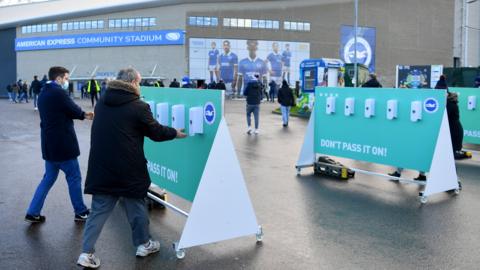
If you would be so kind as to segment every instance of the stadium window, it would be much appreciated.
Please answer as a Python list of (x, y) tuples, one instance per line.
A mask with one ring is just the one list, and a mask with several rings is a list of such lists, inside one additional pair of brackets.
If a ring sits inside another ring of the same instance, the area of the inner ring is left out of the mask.
[(256, 19), (252, 20), (252, 28), (258, 28), (258, 20), (254, 20)]
[(78, 30), (79, 28), (79, 23), (77, 22), (73, 22), (73, 30)]
[(121, 28), (121, 23), (122, 23), (121, 19), (115, 19), (115, 28)]
[(284, 29), (286, 30), (290, 30), (291, 29), (291, 25), (289, 21), (284, 21)]
[(279, 29), (279, 21), (273, 21), (273, 29)]
[(199, 26), (203, 26), (204, 25), (203, 18), (204, 17), (196, 17), (196, 25)]
[(149, 26), (156, 26), (156, 18), (150, 18), (149, 21)]
[(47, 25), (45, 24), (44, 23), (41, 27), (41, 31), (43, 32), (47, 32)]
[(149, 19), (147, 18), (142, 18), (142, 27), (148, 27), (149, 23)]
[(240, 28), (244, 28), (245, 26), (245, 20), (243, 19), (237, 19), (237, 26)]
[(197, 25), (196, 24), (196, 17), (192, 16), (191, 15), (188, 19), (188, 25), (193, 26)]
[(211, 18), (209, 17), (204, 17), (204, 26), (210, 26), (211, 24)]
[(135, 21), (135, 26), (137, 27), (141, 27), (142, 25), (142, 19), (140, 18), (136, 18)]
[(68, 22), (67, 29), (68, 30), (70, 31), (73, 30), (73, 22)]
[(272, 29), (273, 28), (273, 24), (271, 20), (266, 20), (266, 28), (268, 29)]
[(27, 26), (26, 28), (26, 32), (28, 33), (32, 33), (31, 32), (32, 28), (31, 30), (32, 27), (31, 26)]
[(237, 18), (231, 18), (230, 21), (230, 26), (233, 27), (237, 27), (237, 24), (238, 22)]
[(62, 23), (62, 31), (66, 31), (67, 29), (67, 23)]
[(306, 31), (310, 31), (311, 27), (310, 29), (310, 23), (306, 22), (305, 24), (304, 22), (304, 30)]
[(213, 27), (214, 25), (215, 27), (218, 26), (218, 18), (216, 17), (212, 17), (211, 23)]
[(230, 22), (231, 22), (230, 18), (224, 18), (223, 21), (223, 26), (226, 27), (230, 27)]
[(291, 30), (292, 30), (296, 31), (297, 29), (297, 22), (291, 22)]
[(129, 20), (128, 18), (128, 27), (132, 27), (131, 28), (135, 27), (135, 19), (134, 18), (130, 18)]
[(115, 21), (113, 20), (109, 20), (109, 28), (114, 28), (115, 26)]
[(52, 28), (54, 32), (58, 31), (58, 24), (56, 23), (52, 25)]
[(91, 24), (91, 28), (93, 29), (97, 29), (98, 26), (98, 22), (96, 21), (92, 21)]
[(36, 25), (32, 25), (32, 33), (36, 33), (37, 32), (36, 29)]
[(265, 20), (259, 20), (259, 27), (257, 28), (264, 29), (265, 29), (266, 24)]
[(252, 26), (252, 20), (250, 19), (245, 19), (245, 28), (251, 28)]
[(121, 26), (121, 28), (128, 28), (128, 19), (122, 19)]
[(22, 34), (25, 34), (26, 32), (26, 26), (22, 26), (22, 29), (21, 27)]
[(47, 32), (52, 32), (53, 30), (53, 25), (51, 24), (47, 24)]
[(81, 21), (80, 23), (79, 21), (79, 29), (81, 30), (85, 29), (85, 21)]
[(91, 29), (92, 27), (92, 21), (86, 21), (85, 24), (85, 29)]
[(304, 29), (304, 23), (300, 22), (298, 22), (297, 25), (297, 30), (299, 31), (303, 31)]

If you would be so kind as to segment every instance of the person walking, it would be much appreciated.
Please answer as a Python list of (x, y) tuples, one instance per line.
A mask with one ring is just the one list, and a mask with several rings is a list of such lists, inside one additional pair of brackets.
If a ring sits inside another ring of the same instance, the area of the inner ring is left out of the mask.
[(270, 102), (275, 102), (275, 98), (277, 93), (277, 85), (275, 81), (274, 80), (271, 80), (270, 84), (269, 82), (269, 90)]
[(87, 91), (90, 95), (92, 105), (92, 109), (94, 106), (94, 102), (98, 102), (98, 94), (100, 91), (100, 87), (98, 83), (95, 79), (96, 78), (92, 78), (87, 84)]
[(74, 210), (74, 221), (85, 221), (89, 214), (89, 209), (85, 206), (82, 195), (80, 167), (77, 158), (80, 154), (79, 147), (74, 127), (73, 119), (93, 119), (93, 112), (85, 112), (69, 98), (65, 90), (68, 89), (69, 71), (63, 67), (55, 66), (57, 67), (51, 67), (48, 74), (50, 80), (45, 86), (38, 99), (38, 107), (40, 116), (41, 140), (42, 156), (45, 161), (45, 173), (35, 192), (26, 214), (25, 221), (32, 223), (41, 223), (47, 219), (40, 214), (49, 191), (57, 179), (60, 169), (65, 173), (71, 202)]
[(17, 98), (19, 98), (19, 96), (20, 88), (16, 82), (12, 84), (12, 95), (13, 103), (17, 103)]
[(160, 125), (153, 117), (149, 105), (140, 99), (140, 91), (139, 84), (141, 80), (140, 74), (132, 68), (120, 70), (116, 80), (109, 82), (105, 95), (96, 106), (95, 111), (96, 116), (93, 122), (91, 133), (91, 144), (85, 188), (85, 194), (92, 194), (91, 213), (86, 223), (83, 238), (82, 251), (76, 263), (85, 267), (96, 268), (100, 266), (100, 261), (94, 254), (94, 247), (105, 223), (116, 204), (120, 201), (122, 205), (132, 229), (132, 238), (136, 251), (137, 256), (143, 257), (159, 251), (160, 242), (152, 240), (149, 231), (149, 220), (145, 202), (151, 181), (148, 172), (143, 146), (145, 136), (156, 142), (171, 140), (175, 138), (185, 138), (186, 134), (180, 130)]
[[(246, 106), (247, 130), (247, 134), (253, 134), (251, 133), (258, 134), (259, 132), (259, 119), (260, 105), (262, 97), (262, 85), (259, 81), (259, 75), (255, 74), (254, 76), (257, 80), (250, 81), (247, 85), (244, 91), (244, 96), (246, 96), (246, 101), (247, 105)], [(251, 114), (253, 114), (255, 123), (255, 128), (256, 129), (252, 130), (251, 125)]]
[(6, 88), (8, 95), (10, 103), (13, 103), (14, 102), (13, 97), (13, 89), (11, 84), (7, 84)]
[(25, 100), (26, 103), (30, 103), (28, 101), (28, 85), (26, 81), (22, 81), (19, 83), (20, 93), (20, 97), (18, 102), (21, 103), (22, 100)]
[(35, 75), (30, 87), (30, 91), (32, 92), (33, 96), (32, 96), (34, 103), (34, 110), (38, 110), (37, 104), (38, 98), (39, 93), (40, 95), (41, 87), (42, 87), (37, 75)]
[(295, 106), (295, 99), (293, 93), (288, 84), (286, 80), (284, 80), (283, 79), (281, 88), (279, 89), (278, 98), (278, 102), (280, 103), (281, 107), (282, 119), (283, 123), (283, 127), (287, 127), (289, 122), (289, 116), (290, 110), (292, 106)]

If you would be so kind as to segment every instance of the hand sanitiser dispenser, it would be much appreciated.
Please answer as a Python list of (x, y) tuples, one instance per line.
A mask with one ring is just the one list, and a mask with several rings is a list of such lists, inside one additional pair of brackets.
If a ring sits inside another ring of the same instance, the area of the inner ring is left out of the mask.
[(398, 108), (398, 101), (396, 100), (388, 100), (387, 103), (387, 118), (388, 120), (392, 120), (397, 118)]
[(345, 99), (345, 116), (349, 116), (354, 114), (354, 109), (355, 99), (352, 97)]
[(335, 102), (336, 98), (332, 96), (328, 97), (327, 96), (326, 103), (326, 114), (334, 114), (335, 112)]
[(177, 105), (173, 105), (172, 108), (172, 127), (178, 129), (184, 129), (185, 127), (185, 107), (183, 104), (179, 104)]
[(154, 101), (146, 101), (146, 102), (149, 106), (153, 116), (155, 115), (155, 105)]
[(476, 96), (468, 96), (468, 110), (474, 110), (476, 109), (476, 105), (477, 101)]
[(422, 118), (422, 102), (418, 101), (413, 101), (412, 103), (411, 101), (411, 106), (410, 119), (412, 122), (416, 122), (421, 120)]
[(158, 103), (156, 106), (156, 118), (159, 123), (164, 126), (168, 126), (169, 122), (169, 116), (168, 103)]
[(366, 118), (370, 118), (374, 116), (375, 116), (375, 99), (371, 98), (365, 100), (365, 108), (364, 115)]
[(204, 119), (203, 111), (204, 113), (203, 107), (193, 107), (189, 109), (189, 136), (193, 136), (196, 134), (203, 134), (203, 117)]

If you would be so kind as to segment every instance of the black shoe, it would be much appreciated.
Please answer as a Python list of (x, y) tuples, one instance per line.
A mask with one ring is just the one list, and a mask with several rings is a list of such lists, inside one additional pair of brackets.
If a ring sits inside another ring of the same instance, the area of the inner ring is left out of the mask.
[(31, 215), (27, 214), (25, 217), (25, 221), (31, 223), (41, 223), (45, 222), (46, 218), (45, 216), (39, 215)]
[(283, 127), (286, 127), (287, 125), (288, 124), (283, 124)]
[(415, 178), (414, 179), (414, 180), (419, 181), (426, 181), (426, 176), (422, 174), (419, 174), (419, 176)]
[(390, 173), (387, 175), (395, 177), (399, 177), (402, 175), (397, 171), (392, 172), (394, 173)]
[(85, 212), (79, 214), (75, 214), (74, 221), (83, 222), (85, 222), (90, 214), (90, 210), (86, 210)]

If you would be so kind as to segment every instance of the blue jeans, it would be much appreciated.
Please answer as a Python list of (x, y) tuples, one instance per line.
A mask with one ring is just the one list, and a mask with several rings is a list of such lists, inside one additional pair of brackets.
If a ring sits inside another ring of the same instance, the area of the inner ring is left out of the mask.
[(282, 116), (283, 124), (288, 124), (289, 120), (290, 106), (281, 106), (281, 110)]
[(251, 105), (247, 104), (246, 106), (246, 110), (247, 124), (249, 128), (251, 125), (251, 115), (253, 112), (255, 124), (255, 129), (258, 129), (259, 125), (259, 115), (260, 105)]
[(60, 169), (65, 173), (68, 186), (71, 203), (74, 209), (75, 214), (83, 214), (87, 209), (84, 203), (82, 194), (81, 183), (81, 174), (78, 161), (75, 157), (75, 159), (59, 162), (45, 161), (45, 173), (40, 183), (37, 188), (29, 207), (27, 214), (32, 215), (39, 215), (43, 207), (44, 203), (49, 191), (57, 179)]
[(40, 94), (36, 94), (34, 93), (33, 95), (34, 107), (37, 108), (38, 95)]
[(96, 194), (92, 196), (91, 211), (86, 223), (84, 231), (82, 253), (94, 253), (94, 247), (105, 223), (118, 201), (119, 201), (125, 212), (132, 231), (132, 238), (134, 246), (136, 247), (147, 242), (150, 238), (149, 227), (149, 219), (147, 209), (145, 203), (145, 199), (118, 197), (104, 194)]

